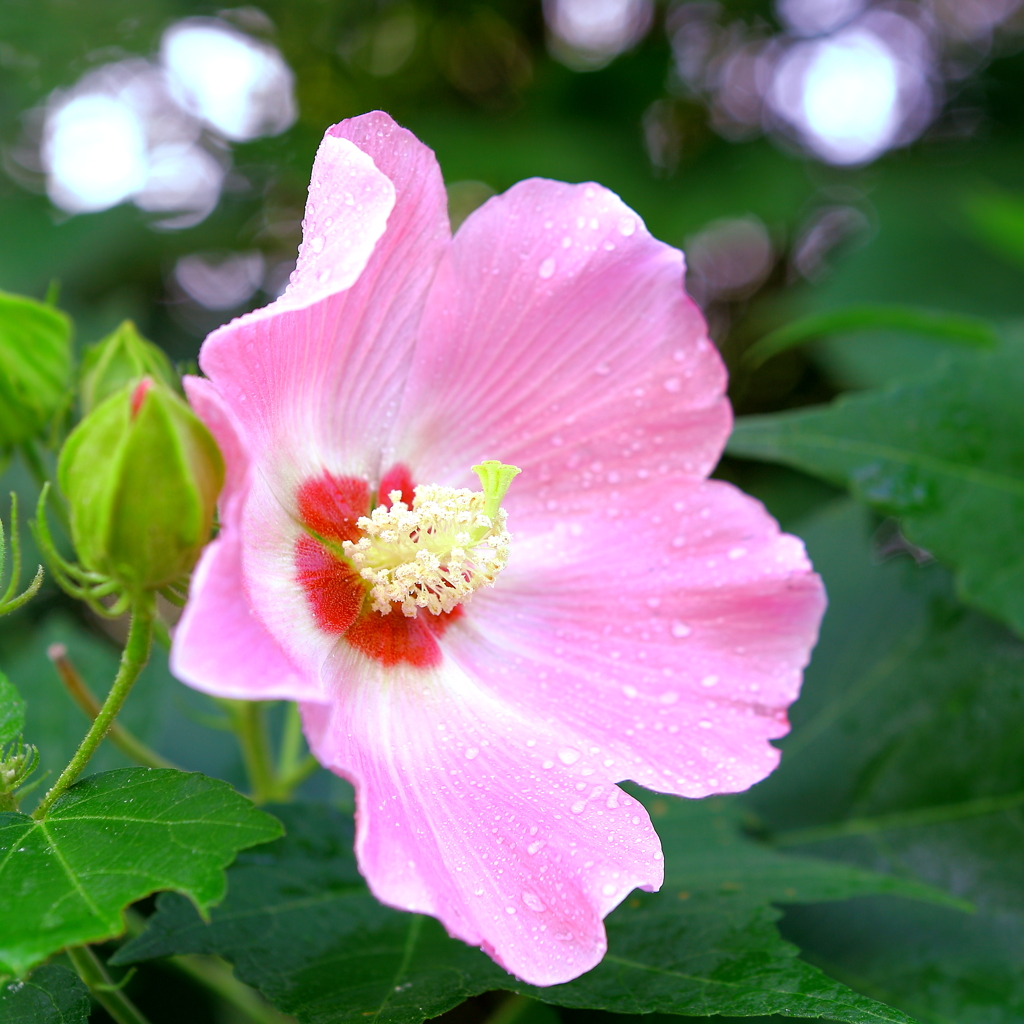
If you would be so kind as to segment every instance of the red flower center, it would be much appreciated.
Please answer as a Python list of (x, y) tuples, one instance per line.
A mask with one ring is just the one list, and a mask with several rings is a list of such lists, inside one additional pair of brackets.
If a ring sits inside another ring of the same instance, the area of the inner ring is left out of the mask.
[[(403, 662), (421, 668), (436, 666), (442, 659), (437, 639), (462, 612), (461, 606), (437, 615), (425, 612), (408, 618), (397, 603), (387, 615), (372, 610), (367, 584), (340, 553), (342, 541), (356, 541), (362, 536), (356, 520), (372, 511), (369, 483), (357, 477), (340, 477), (326, 472), (302, 484), (298, 493), (298, 510), (304, 526), (311, 532), (298, 538), (295, 549), (296, 573), (320, 629), (340, 637), (353, 648), (389, 667)], [(408, 468), (400, 464), (392, 467), (381, 480), (376, 503), (390, 507), (390, 492), (401, 491), (403, 502), (412, 503), (414, 487)]]

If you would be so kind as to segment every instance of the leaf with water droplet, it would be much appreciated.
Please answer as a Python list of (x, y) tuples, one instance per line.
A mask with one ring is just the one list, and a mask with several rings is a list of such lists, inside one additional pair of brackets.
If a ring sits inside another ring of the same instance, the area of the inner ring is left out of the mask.
[(280, 825), (223, 782), (200, 775), (164, 769), (126, 768), (94, 775), (71, 787), (40, 821), (19, 813), (0, 813), (0, 973), (20, 975), (63, 947), (112, 938), (125, 931), (124, 907), (156, 890), (173, 889), (188, 895), (203, 911), (224, 896), (224, 869), (240, 849), (280, 835)]
[(5, 985), (0, 985), (0, 1023), (5, 1024), (87, 1024), (91, 1010), (91, 1002), (87, 988), (77, 975), (61, 964), (48, 964), (37, 969), (26, 981), (13, 980)]
[[(261, 989), (275, 1006), (306, 1024), (376, 1021), (380, 1024), (415, 1024), (446, 1011), (474, 994), (498, 988), (520, 992), (548, 1003), (626, 1013), (738, 1014), (779, 1013), (867, 1024), (908, 1024), (909, 1017), (853, 992), (801, 960), (775, 930), (772, 901), (819, 901), (883, 892), (950, 901), (927, 887), (843, 865), (780, 854), (742, 837), (738, 829), (739, 806), (732, 800), (691, 801), (656, 797), (650, 805), (666, 844), (667, 883), (660, 894), (634, 894), (608, 918), (609, 954), (598, 967), (569, 984), (540, 989), (521, 985), (479, 951), (448, 937), (436, 920), (383, 908), (370, 896), (352, 855), (353, 822), (333, 809), (316, 805), (273, 808), (286, 825), (287, 836), (270, 845), (242, 853), (229, 872), (228, 897), (205, 925), (187, 899), (164, 893), (146, 931), (121, 949), (112, 960), (122, 964), (182, 953), (214, 953), (232, 961), (239, 978)], [(693, 897), (683, 902), (678, 894), (683, 885)], [(525, 894), (524, 906), (539, 913)]]
[(898, 517), (908, 539), (955, 569), (962, 597), (1024, 633), (1024, 473), (1024, 402), (1024, 342), (1006, 342), (999, 351), (956, 356), (928, 375), (884, 390), (843, 397), (825, 408), (741, 418), (737, 423), (727, 449), (731, 455), (787, 464), (846, 487), (862, 501)]

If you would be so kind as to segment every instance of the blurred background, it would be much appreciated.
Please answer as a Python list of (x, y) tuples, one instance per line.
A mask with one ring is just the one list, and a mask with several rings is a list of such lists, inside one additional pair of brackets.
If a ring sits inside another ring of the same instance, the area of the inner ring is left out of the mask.
[[(495, 192), (531, 175), (606, 184), (642, 215), (654, 235), (687, 251), (689, 289), (701, 304), (731, 371), (731, 395), (740, 415), (818, 403), (842, 392), (884, 385), (924, 370), (951, 350), (948, 342), (904, 332), (849, 330), (784, 353), (754, 371), (740, 357), (760, 338), (797, 317), (853, 304), (897, 303), (988, 317), (1012, 333), (1020, 317), (1024, 259), (1024, 0), (273, 0), (230, 8), (181, 0), (0, 0), (0, 289), (42, 298), (55, 281), (81, 347), (98, 340), (127, 318), (187, 366), (210, 329), (281, 294), (294, 263), (311, 163), (325, 128), (344, 118), (382, 107), (436, 150), (445, 176), (454, 223)], [(889, 701), (860, 733), (837, 710), (816, 754), (801, 763), (790, 743), (782, 770), (743, 800), (769, 823), (832, 820), (849, 789), (862, 804), (895, 759), (872, 751), (873, 738), (909, 714), (925, 737), (897, 767), (910, 779), (938, 780), (925, 803), (951, 800), (942, 741), (956, 730), (961, 703), (976, 709), (978, 721), (1017, 722), (1018, 698), (948, 696), (906, 640), (930, 615), (940, 643), (933, 663), (958, 686), (981, 686), (997, 640), (1009, 653), (1005, 689), (1017, 696), (1024, 648), (986, 623), (948, 654), (959, 614), (944, 571), (887, 524), (837, 498), (838, 491), (792, 471), (726, 459), (718, 474), (737, 480), (805, 539), (831, 593), (832, 609), (793, 722), (797, 728), (827, 699), (840, 708), (879, 649), (895, 666), (877, 693)], [(1024, 916), (961, 918), (854, 901), (838, 909), (789, 912), (783, 926), (811, 959), (926, 1021), (995, 1024), (1024, 1020)], [(29, 699), (29, 738), (43, 749), (44, 769), (58, 771), (81, 735), (84, 719), (66, 696), (45, 654), (47, 643), (61, 641), (96, 688), (113, 673), (117, 650), (96, 622), (50, 585), (0, 632), (0, 663)], [(185, 766), (245, 784), (238, 751), (206, 698), (175, 684), (158, 654), (125, 712), (126, 725)], [(195, 986), (157, 965), (143, 969), (133, 991), (156, 1023), (232, 1021)], [(970, 894), (989, 846), (967, 829), (961, 850), (922, 844), (913, 871)], [(1019, 737), (960, 746), (992, 757), (996, 789), (1020, 774)], [(351, 796), (343, 784), (321, 772), (305, 791), (344, 803)], [(546, 1010), (532, 1024), (622, 1019), (587, 1012)], [(1019, 872), (1019, 820), (997, 850)], [(33, 502), (34, 490), (16, 461), (9, 479)], [(481, 1020), (491, 1009), (479, 1001), (450, 1022)], [(841, 743), (859, 734), (863, 751), (846, 759)], [(104, 748), (93, 767), (126, 763)], [(866, 863), (892, 867), (874, 850)]]
[[(798, 314), (854, 301), (898, 301), (1005, 318), (1018, 315), (1021, 201), (1015, 196), (1024, 163), (1024, 10), (1019, 0), (671, 0), (277, 0), (226, 9), (182, 0), (0, 0), (0, 288), (40, 297), (55, 278), (83, 345), (95, 341), (127, 316), (178, 360), (190, 360), (211, 328), (280, 294), (293, 264), (311, 160), (327, 125), (369, 109), (383, 108), (437, 150), (457, 220), (492, 193), (530, 175), (606, 183), (641, 213), (654, 234), (688, 252), (689, 284), (735, 372), (739, 353), (762, 334)], [(733, 396), (741, 413), (801, 404), (907, 372), (934, 358), (936, 342), (905, 339), (897, 346), (877, 331), (867, 338), (844, 338), (771, 361), (754, 379), (734, 372)]]

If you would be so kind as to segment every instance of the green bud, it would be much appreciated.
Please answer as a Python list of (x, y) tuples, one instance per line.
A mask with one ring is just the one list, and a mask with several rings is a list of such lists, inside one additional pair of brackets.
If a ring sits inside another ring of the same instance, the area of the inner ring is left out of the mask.
[(132, 321), (126, 320), (115, 331), (85, 350), (81, 361), (79, 398), (83, 414), (87, 414), (124, 386), (147, 376), (158, 382), (177, 388), (179, 380), (163, 350), (142, 337)]
[(160, 589), (188, 575), (211, 533), (216, 501), (224, 479), (224, 463), (212, 436), (183, 400), (171, 388), (147, 378), (122, 388), (87, 415), (69, 436), (59, 458), (58, 479), (70, 506), (72, 538), (83, 567), (113, 580), (129, 592)]
[(71, 323), (66, 315), (50, 306), (25, 297), (0, 292), (0, 449), (25, 442), (45, 432), (67, 398), (71, 371)]

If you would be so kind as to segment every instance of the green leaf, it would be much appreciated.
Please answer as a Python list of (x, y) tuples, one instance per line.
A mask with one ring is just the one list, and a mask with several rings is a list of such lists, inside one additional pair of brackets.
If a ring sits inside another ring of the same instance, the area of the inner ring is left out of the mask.
[(975, 235), (1020, 268), (1024, 269), (1024, 199), (990, 186), (986, 191), (975, 192), (967, 197), (966, 211)]
[(16, 740), (23, 733), (25, 721), (25, 705), (17, 690), (4, 674), (0, 671), (0, 748)]
[(77, 974), (62, 965), (52, 964), (39, 967), (26, 981), (12, 981), (0, 988), (0, 1024), (86, 1024), (91, 1013), (91, 1003), (88, 990)]
[(936, 372), (880, 392), (841, 398), (827, 408), (743, 418), (737, 423), (727, 449), (731, 455), (785, 463), (847, 487), (860, 499), (899, 518), (908, 538), (954, 568), (962, 597), (1024, 633), (1024, 470), (1024, 406), (1018, 397), (1024, 392), (1024, 345), (1017, 343), (995, 353), (951, 360)]
[(201, 911), (223, 898), (226, 883), (223, 871), (239, 850), (280, 835), (280, 824), (221, 781), (170, 770), (130, 768), (95, 775), (73, 786), (40, 821), (15, 813), (0, 814), (0, 971), (20, 975), (56, 951), (68, 946), (119, 936), (125, 930), (123, 907), (159, 889), (173, 889), (189, 896)]
[(66, 315), (48, 305), (20, 296), (0, 292), (0, 448), (23, 442), (42, 432), (63, 403), (68, 389), (71, 372), (71, 323)]
[(904, 1021), (908, 1018), (844, 988), (801, 961), (775, 931), (773, 901), (827, 900), (882, 891), (939, 900), (947, 899), (926, 886), (829, 862), (780, 854), (738, 835), (735, 802), (654, 798), (653, 815), (665, 841), (668, 878), (662, 895), (635, 894), (608, 919), (609, 953), (602, 965), (571, 984), (541, 989), (521, 985), (479, 952), (447, 937), (437, 921), (384, 908), (371, 898), (357, 871), (351, 851), (352, 821), (321, 805), (277, 808), (289, 832), (271, 846), (243, 853), (229, 872), (229, 895), (205, 925), (185, 899), (165, 893), (146, 931), (120, 951), (111, 962), (124, 963), (179, 953), (216, 953), (235, 963), (239, 978), (260, 988), (277, 1007), (307, 1024), (365, 1020), (409, 1024), (437, 1015), (470, 996), (491, 989), (512, 989), (549, 1003), (630, 1012), (781, 1014), (861, 1022)]
[(1020, 724), (1024, 719), (1024, 643), (996, 623), (955, 603), (950, 575), (938, 564), (919, 566), (906, 556), (880, 562), (870, 539), (875, 525), (866, 511), (847, 500), (814, 519), (800, 531), (830, 594), (830, 607), (815, 656), (806, 673), (802, 697), (792, 710), (793, 731), (784, 741), (781, 768), (743, 797), (781, 848), (824, 854), (850, 863), (913, 877), (973, 902), (978, 912), (968, 916), (937, 907), (876, 898), (789, 910), (782, 932), (800, 945), (802, 956), (850, 985), (935, 1024), (1016, 1024), (1024, 1014), (1024, 977), (1019, 964), (1024, 935), (1024, 865), (1020, 856), (1021, 813), (1024, 808), (1024, 758), (1021, 753)]
[(853, 331), (874, 330), (891, 330), (940, 339), (974, 348), (996, 348), (999, 339), (993, 326), (981, 318), (946, 312), (934, 312), (901, 305), (856, 305), (805, 316), (767, 334), (748, 349), (743, 361), (752, 368), (757, 368), (772, 357), (810, 340)]

